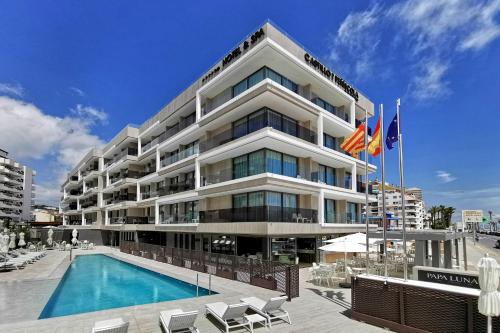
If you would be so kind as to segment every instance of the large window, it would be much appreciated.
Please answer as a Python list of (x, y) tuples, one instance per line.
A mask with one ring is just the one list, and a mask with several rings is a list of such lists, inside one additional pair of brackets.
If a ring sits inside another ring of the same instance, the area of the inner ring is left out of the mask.
[(334, 186), (336, 186), (336, 171), (334, 168), (326, 166), (320, 164), (319, 167), (319, 181), (326, 184)]
[(347, 211), (346, 215), (346, 219), (347, 223), (359, 223), (361, 222), (359, 217), (358, 214), (358, 204), (349, 202), (347, 202), (347, 204), (346, 211)]
[(327, 134), (324, 134), (324, 138), (323, 143), (324, 146), (333, 150), (335, 150), (340, 151), (339, 146), (339, 140), (336, 138)]
[(319, 106), (330, 113), (333, 114), (349, 123), (349, 114), (343, 111), (329, 103), (322, 99), (318, 97), (311, 99), (313, 103)]
[(352, 174), (349, 172), (345, 172), (344, 184), (344, 188), (349, 189), (353, 188), (352, 187)]
[(327, 223), (335, 223), (336, 221), (335, 215), (336, 201), (331, 199), (325, 199), (324, 202), (324, 222)]
[(263, 149), (248, 154), (233, 158), (233, 179), (236, 179), (248, 176), (260, 174), (266, 172), (297, 178), (298, 172), (298, 161), (296, 157), (267, 149)]
[(298, 198), (296, 194), (283, 193), (279, 192), (267, 191), (258, 191), (256, 192), (252, 192), (240, 194), (235, 194), (232, 198), (233, 204), (233, 208), (257, 207), (261, 207), (265, 206), (270, 207), (276, 207), (297, 208), (298, 204)]
[(256, 84), (265, 79), (268, 78), (291, 90), (296, 93), (298, 92), (298, 85), (292, 81), (271, 69), (267, 67), (262, 67), (261, 69), (241, 81), (232, 88), (233, 97), (235, 97)]

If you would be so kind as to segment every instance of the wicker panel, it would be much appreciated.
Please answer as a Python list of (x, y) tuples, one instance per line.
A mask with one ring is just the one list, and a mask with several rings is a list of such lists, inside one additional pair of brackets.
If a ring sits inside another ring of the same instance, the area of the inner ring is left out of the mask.
[(400, 315), (399, 292), (398, 288), (393, 286), (383, 284), (378, 281), (367, 280), (363, 279), (357, 279), (353, 285), (353, 290), (355, 286), (356, 292), (353, 292), (353, 302), (352, 307), (354, 311), (375, 317), (396, 322), (400, 322)]

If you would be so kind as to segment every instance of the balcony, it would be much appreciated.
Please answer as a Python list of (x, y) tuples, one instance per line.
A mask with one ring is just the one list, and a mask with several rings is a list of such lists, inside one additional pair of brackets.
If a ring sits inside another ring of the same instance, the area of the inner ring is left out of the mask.
[(271, 206), (259, 206), (255, 207), (235, 208), (203, 211), (200, 212), (200, 223), (216, 223), (239, 222), (274, 222), (297, 223), (317, 223), (317, 210), (301, 208), (295, 208)]
[(195, 223), (199, 223), (199, 213), (197, 212), (190, 212), (192, 213), (182, 214), (177, 214), (165, 216), (160, 216), (160, 224), (182, 224)]
[(84, 209), (91, 207), (97, 207), (97, 200), (92, 200), (94, 201), (89, 201), (80, 203), (81, 208)]
[(199, 147), (200, 146), (196, 145), (183, 150), (182, 150), (175, 154), (164, 158), (162, 159), (160, 164), (162, 168), (172, 164), (178, 161), (182, 160), (191, 156), (199, 153)]
[[(357, 192), (361, 193), (365, 193), (366, 188), (366, 184), (364, 182), (358, 181), (357, 180), (356, 185)], [(375, 194), (373, 190), (373, 185), (369, 184), (368, 187), (368, 193), (369, 195), (373, 195)]]
[(148, 150), (153, 146), (161, 143), (165, 141), (169, 138), (175, 135), (196, 122), (195, 113), (185, 118), (182, 118), (178, 123), (166, 129), (166, 131), (161, 134), (142, 146), (141, 148), (142, 154)]
[(112, 157), (114, 158), (108, 159), (106, 160), (105, 165), (106, 168), (115, 163), (124, 157), (129, 155), (132, 156), (137, 156), (138, 151), (134, 148), (127, 148)]
[(270, 127), (280, 131), (311, 143), (316, 143), (316, 133), (309, 129), (301, 126), (291, 121), (284, 119), (281, 120), (279, 124), (272, 121), (271, 113), (271, 109), (267, 109), (263, 114), (253, 118), (251, 123), (249, 123), (247, 128), (240, 132), (240, 128), (233, 128), (225, 131), (207, 140), (200, 143), (200, 152), (203, 153), (224, 144), (235, 140), (267, 127)]
[(121, 195), (111, 198), (105, 198), (104, 201), (104, 205), (108, 205), (115, 204), (122, 202), (131, 201), (136, 201), (137, 197), (135, 193), (133, 194)]
[(193, 190), (195, 188), (194, 184), (194, 180), (190, 180), (173, 184), (169, 184), (166, 186), (159, 188), (155, 191), (150, 191), (141, 193), (141, 200), (144, 200), (155, 197), (159, 197), (167, 195), (170, 195), (186, 191)]
[(119, 174), (113, 174), (113, 175), (109, 177), (109, 184), (112, 185), (117, 182), (123, 179), (127, 178), (131, 178), (136, 179), (140, 178), (144, 176), (144, 172), (134, 171), (126, 170), (128, 171), (117, 173)]
[(154, 224), (154, 218), (152, 219), (149, 217), (142, 217), (144, 216), (137, 217), (131, 216), (127, 216), (125, 217), (110, 217), (109, 219), (109, 223), (112, 224)]

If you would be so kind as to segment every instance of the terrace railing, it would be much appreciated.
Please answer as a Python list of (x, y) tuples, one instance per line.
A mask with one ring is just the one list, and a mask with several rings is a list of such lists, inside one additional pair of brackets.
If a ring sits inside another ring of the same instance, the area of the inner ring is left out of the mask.
[(190, 269), (201, 272), (213, 274), (221, 277), (246, 283), (273, 290), (279, 291), (286, 294), (289, 300), (299, 296), (299, 269), (298, 265), (294, 265), (271, 261), (256, 259), (251, 259), (237, 256), (200, 251), (174, 248), (152, 244), (144, 243), (138, 243), (120, 240), (120, 251), (126, 253)]
[(200, 223), (214, 223), (237, 222), (277, 222), (300, 223), (317, 223), (317, 210), (301, 208), (296, 208), (272, 206), (257, 206), (255, 207), (233, 208), (213, 210), (204, 211), (200, 211)]

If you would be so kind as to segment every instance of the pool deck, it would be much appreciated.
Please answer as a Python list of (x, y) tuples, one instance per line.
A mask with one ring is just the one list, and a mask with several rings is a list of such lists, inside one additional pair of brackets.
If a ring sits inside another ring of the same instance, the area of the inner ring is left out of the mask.
[[(24, 270), (0, 273), (0, 332), (18, 333), (23, 332), (73, 332), (90, 333), (95, 321), (118, 317), (130, 321), (129, 332), (133, 333), (138, 332), (145, 333), (162, 332), (158, 323), (160, 311), (178, 308), (185, 310), (199, 310), (199, 315), (196, 324), (200, 331), (212, 333), (223, 332), (223, 327), (211, 317), (204, 316), (204, 304), (221, 301), (228, 303), (237, 303), (241, 297), (256, 296), (264, 299), (279, 295), (279, 293), (239, 282), (212, 276), (212, 289), (220, 294), (215, 295), (106, 310), (41, 320), (36, 320), (69, 265), (69, 252), (49, 251), (47, 256), (35, 263), (28, 266)], [(300, 297), (284, 304), (284, 308), (289, 311), (293, 325), (280, 321), (273, 322), (273, 329), (257, 327), (255, 332), (318, 332), (385, 332), (383, 329), (349, 319), (350, 299), (350, 289), (331, 289), (316, 286), (308, 282), (308, 269), (301, 269)], [(196, 284), (196, 272), (186, 269), (122, 253), (117, 250), (106, 247), (99, 247), (95, 250), (74, 250), (73, 255), (82, 254), (105, 253), (134, 264), (191, 283)], [(208, 274), (199, 273), (200, 286), (208, 289)], [(231, 330), (231, 332), (250, 332), (243, 328)]]

